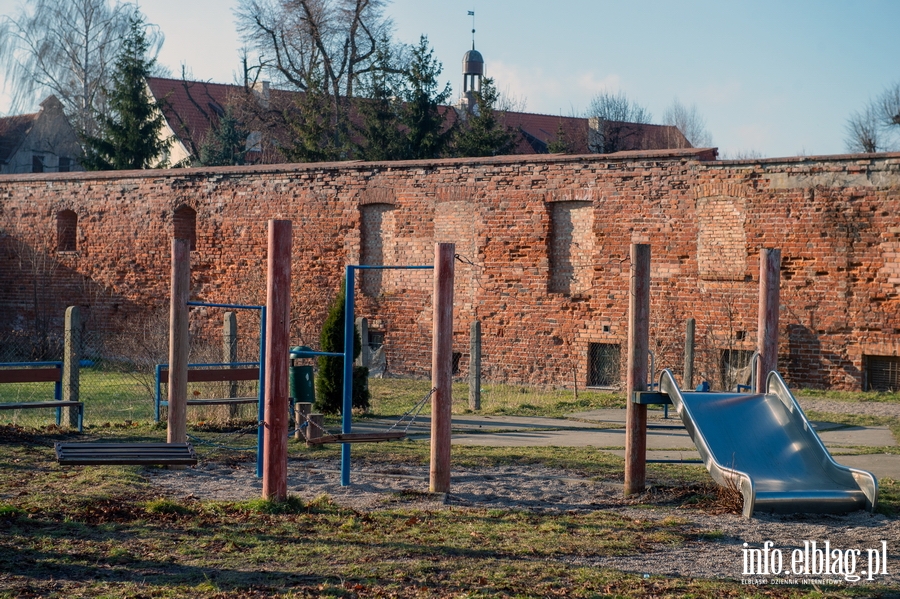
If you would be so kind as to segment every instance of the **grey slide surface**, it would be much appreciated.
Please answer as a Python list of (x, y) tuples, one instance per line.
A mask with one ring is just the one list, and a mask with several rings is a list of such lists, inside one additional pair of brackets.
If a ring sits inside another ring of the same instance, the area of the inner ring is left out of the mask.
[(791, 513), (795, 512), (842, 513), (863, 509), (874, 510), (877, 500), (878, 488), (876, 478), (869, 472), (840, 465), (832, 458), (781, 377), (775, 371), (767, 376), (767, 393), (735, 393), (681, 392), (671, 371), (664, 370), (660, 379), (660, 391), (668, 394), (712, 477), (719, 485), (738, 487), (744, 498), (743, 515), (749, 519), (756, 512)]

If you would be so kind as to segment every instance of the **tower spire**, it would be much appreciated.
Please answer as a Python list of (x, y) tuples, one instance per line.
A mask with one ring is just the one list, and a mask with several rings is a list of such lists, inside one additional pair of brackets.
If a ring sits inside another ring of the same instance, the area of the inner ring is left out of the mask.
[(468, 11), (468, 15), (472, 17), (472, 31), (471, 29), (472, 37), (472, 50), (475, 50), (475, 31), (476, 33), (475, 24), (475, 11), (473, 10)]

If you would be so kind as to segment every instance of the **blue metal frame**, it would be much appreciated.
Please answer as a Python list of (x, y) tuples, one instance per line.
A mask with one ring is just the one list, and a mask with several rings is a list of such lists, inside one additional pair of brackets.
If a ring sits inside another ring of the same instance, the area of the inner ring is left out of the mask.
[[(355, 270), (433, 270), (434, 266), (387, 266), (347, 265), (345, 273), (345, 319), (344, 326), (345, 330), (344, 341), (342, 429), (343, 434), (351, 433), (352, 427), (352, 401), (353, 359), (355, 321), (354, 308)], [(350, 482), (351, 449), (349, 443), (343, 443), (341, 455), (341, 486), (348, 486)]]
[(260, 324), (259, 373), (258, 394), (258, 422), (257, 447), (257, 470), (256, 474), (258, 478), (262, 477), (263, 463), (263, 454), (261, 450), (263, 446), (265, 409), (264, 394), (265, 389), (266, 329), (267, 314), (266, 306), (219, 303), (208, 303), (192, 301), (188, 301), (186, 305), (191, 306), (237, 309), (260, 310)]
[[(54, 383), (54, 401), (62, 401), (62, 379), (63, 361), (44, 361), (42, 362), (10, 362), (0, 363), (0, 367), (23, 368), (38, 368), (52, 366), (57, 368), (60, 372), (59, 380)], [(56, 425), (60, 427), (61, 421), (61, 407), (55, 408), (56, 416)], [(81, 426), (78, 428), (80, 433)]]

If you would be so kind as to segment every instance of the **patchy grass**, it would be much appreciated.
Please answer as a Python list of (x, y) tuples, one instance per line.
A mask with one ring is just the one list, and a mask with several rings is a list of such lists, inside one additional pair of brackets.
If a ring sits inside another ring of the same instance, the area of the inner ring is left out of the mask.
[(849, 402), (853, 403), (868, 402), (895, 403), (900, 403), (900, 392), (876, 392), (840, 391), (809, 389), (792, 390), (792, 392), (797, 398), (810, 398)]
[[(392, 506), (366, 513), (338, 506), (326, 495), (313, 500), (218, 502), (162, 498), (135, 467), (60, 467), (53, 462), (52, 442), (66, 437), (57, 431), (42, 432), (1, 427), (0, 436), (0, 550), (0, 597), (189, 597), (201, 599), (283, 597), (671, 597), (790, 597), (821, 596), (812, 587), (746, 586), (734, 581), (639, 576), (602, 567), (604, 557), (638, 554), (652, 560), (658, 548), (721, 541), (722, 531), (694, 529), (686, 518), (636, 518), (612, 510), (551, 514), (503, 509), (462, 509), (458, 507), (430, 511)], [(453, 447), (453, 463), (472, 468), (532, 464), (566, 473), (574, 472), (612, 483), (621, 482), (622, 459), (590, 448), (501, 448)], [(650, 464), (647, 477), (656, 485), (640, 499), (651, 510), (665, 504), (713, 511), (726, 510), (702, 467)], [(366, 463), (428, 463), (426, 443), (400, 442), (354, 447), (354, 459)], [(123, 428), (103, 429), (104, 437), (133, 440), (159, 434), (159, 430)], [(297, 459), (337, 455), (338, 447), (310, 449), (292, 442), (288, 451)], [(845, 596), (874, 596), (884, 589), (870, 586), (840, 588)], [(241, 459), (230, 453), (200, 449), (203, 459), (222, 461)], [(896, 506), (900, 494), (892, 481), (884, 495)], [(205, 431), (210, 439), (230, 434)]]

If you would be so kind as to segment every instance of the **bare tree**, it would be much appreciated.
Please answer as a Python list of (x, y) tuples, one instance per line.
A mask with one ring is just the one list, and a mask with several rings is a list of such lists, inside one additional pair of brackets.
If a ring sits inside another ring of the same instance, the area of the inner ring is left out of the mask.
[[(38, 97), (52, 93), (63, 103), (67, 114), (78, 132), (94, 134), (96, 113), (105, 113), (105, 88), (109, 87), (113, 66), (129, 26), (129, 17), (138, 10), (135, 5), (107, 0), (32, 0), (14, 17), (5, 17), (0, 20), (0, 64), (6, 72), (4, 87), (11, 87), (14, 110), (20, 111), (31, 106)], [(162, 34), (155, 29), (150, 32), (151, 55), (155, 57), (163, 40)]]
[(695, 104), (688, 107), (684, 105), (676, 98), (666, 110), (663, 116), (663, 124), (677, 127), (693, 147), (710, 147), (712, 143), (712, 137), (707, 129), (705, 120), (700, 114)]
[(596, 126), (597, 136), (590, 144), (591, 151), (602, 153), (610, 153), (619, 151), (625, 148), (630, 137), (642, 135), (642, 129), (633, 125), (651, 124), (652, 116), (647, 109), (630, 100), (622, 93), (601, 92), (592, 99), (586, 115), (591, 120), (596, 119)]
[(892, 151), (900, 148), (900, 81), (883, 90), (878, 97), (868, 102), (865, 108), (852, 114), (845, 125), (847, 136), (845, 141), (847, 150), (851, 152), (863, 152), (872, 153), (882, 151)]

